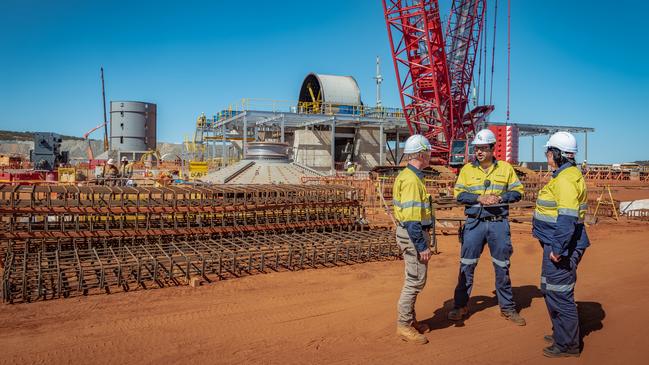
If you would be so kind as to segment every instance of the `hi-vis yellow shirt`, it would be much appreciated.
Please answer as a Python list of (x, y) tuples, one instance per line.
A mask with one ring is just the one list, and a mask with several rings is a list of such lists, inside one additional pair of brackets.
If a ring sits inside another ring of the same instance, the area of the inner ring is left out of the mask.
[(402, 223), (411, 222), (419, 222), (424, 226), (428, 226), (432, 224), (434, 219), (434, 208), (432, 204), (432, 197), (426, 190), (423, 180), (410, 167), (406, 167), (400, 173), (395, 180), (393, 187), (393, 208), (395, 219)]
[[(507, 216), (509, 208), (507, 204), (520, 200), (524, 192), (524, 188), (511, 165), (505, 161), (495, 161), (487, 171), (483, 170), (477, 161), (465, 165), (460, 172), (454, 188), (454, 197), (461, 203), (465, 204), (465, 214), (470, 217), (501, 216)], [(504, 204), (488, 207), (481, 207), (476, 198), (481, 195), (495, 195), (500, 196)]]
[(553, 173), (553, 177), (538, 193), (533, 219), (533, 235), (545, 244), (551, 245), (555, 254), (564, 255), (571, 247), (584, 248), (589, 247), (589, 241), (583, 224), (587, 209), (587, 190), (585, 181), (581, 172), (577, 167), (566, 164)]

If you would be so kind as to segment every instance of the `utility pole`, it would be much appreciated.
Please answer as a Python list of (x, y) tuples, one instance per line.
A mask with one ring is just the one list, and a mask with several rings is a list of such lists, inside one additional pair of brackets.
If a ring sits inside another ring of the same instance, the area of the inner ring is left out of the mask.
[(380, 59), (377, 55), (376, 60), (376, 75), (374, 78), (376, 81), (376, 107), (378, 108), (382, 107), (381, 94), (381, 84), (383, 80), (383, 78), (380, 72)]
[(101, 76), (102, 90), (103, 106), (104, 128), (104, 142), (103, 146), (104, 148), (104, 152), (108, 151), (109, 147), (108, 136), (107, 117), (106, 110), (105, 86), (104, 83), (104, 74), (103, 65), (101, 68)]

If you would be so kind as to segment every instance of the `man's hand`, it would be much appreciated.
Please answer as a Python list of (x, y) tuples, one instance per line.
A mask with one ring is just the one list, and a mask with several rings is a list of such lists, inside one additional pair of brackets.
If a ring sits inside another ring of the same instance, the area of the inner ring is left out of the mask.
[(558, 263), (561, 259), (562, 257), (558, 255), (555, 255), (554, 252), (550, 252), (549, 255), (550, 260), (556, 263)]
[(481, 204), (486, 206), (491, 205), (497, 204), (500, 202), (501, 198), (498, 196), (491, 194), (487, 194), (489, 195), (482, 195), (478, 197), (478, 202)]
[(426, 263), (428, 262), (431, 256), (431, 250), (428, 248), (423, 251), (419, 252), (419, 257), (421, 262)]

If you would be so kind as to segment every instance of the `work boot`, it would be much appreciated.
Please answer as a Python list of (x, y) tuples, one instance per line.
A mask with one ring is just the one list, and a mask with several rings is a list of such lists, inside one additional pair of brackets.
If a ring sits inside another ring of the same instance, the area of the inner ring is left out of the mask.
[(526, 322), (524, 318), (515, 310), (510, 310), (508, 311), (501, 311), (501, 315), (507, 319), (515, 323), (516, 325), (521, 326), (525, 326)]
[(553, 345), (554, 343), (554, 339), (552, 335), (545, 335), (543, 338), (545, 342), (549, 344), (549, 345)]
[(422, 322), (414, 321), (412, 325), (420, 334), (422, 334), (430, 331), (430, 328), (428, 324), (424, 322)]
[(567, 350), (563, 351), (554, 345), (553, 345), (543, 349), (543, 352), (544, 356), (553, 358), (564, 357), (579, 357), (580, 353), (579, 349), (575, 349)]
[(419, 333), (415, 327), (409, 325), (405, 325), (399, 324), (397, 327), (397, 334), (402, 340), (419, 344), (424, 344), (428, 343), (428, 339), (423, 334)]
[(460, 308), (455, 308), (448, 313), (447, 317), (449, 320), (456, 321), (462, 320), (464, 317), (468, 315), (468, 307), (465, 306)]

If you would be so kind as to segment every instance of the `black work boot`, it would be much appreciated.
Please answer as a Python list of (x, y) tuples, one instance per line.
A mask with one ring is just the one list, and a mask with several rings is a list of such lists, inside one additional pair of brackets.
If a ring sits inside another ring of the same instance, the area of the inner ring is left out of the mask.
[(513, 322), (517, 325), (521, 326), (525, 326), (526, 322), (524, 318), (515, 310), (509, 310), (507, 311), (501, 311), (501, 315), (507, 319)]
[(544, 356), (552, 358), (565, 357), (579, 357), (580, 353), (579, 349), (571, 349), (562, 351), (562, 350), (557, 347), (554, 344), (550, 346), (543, 349), (543, 352)]

